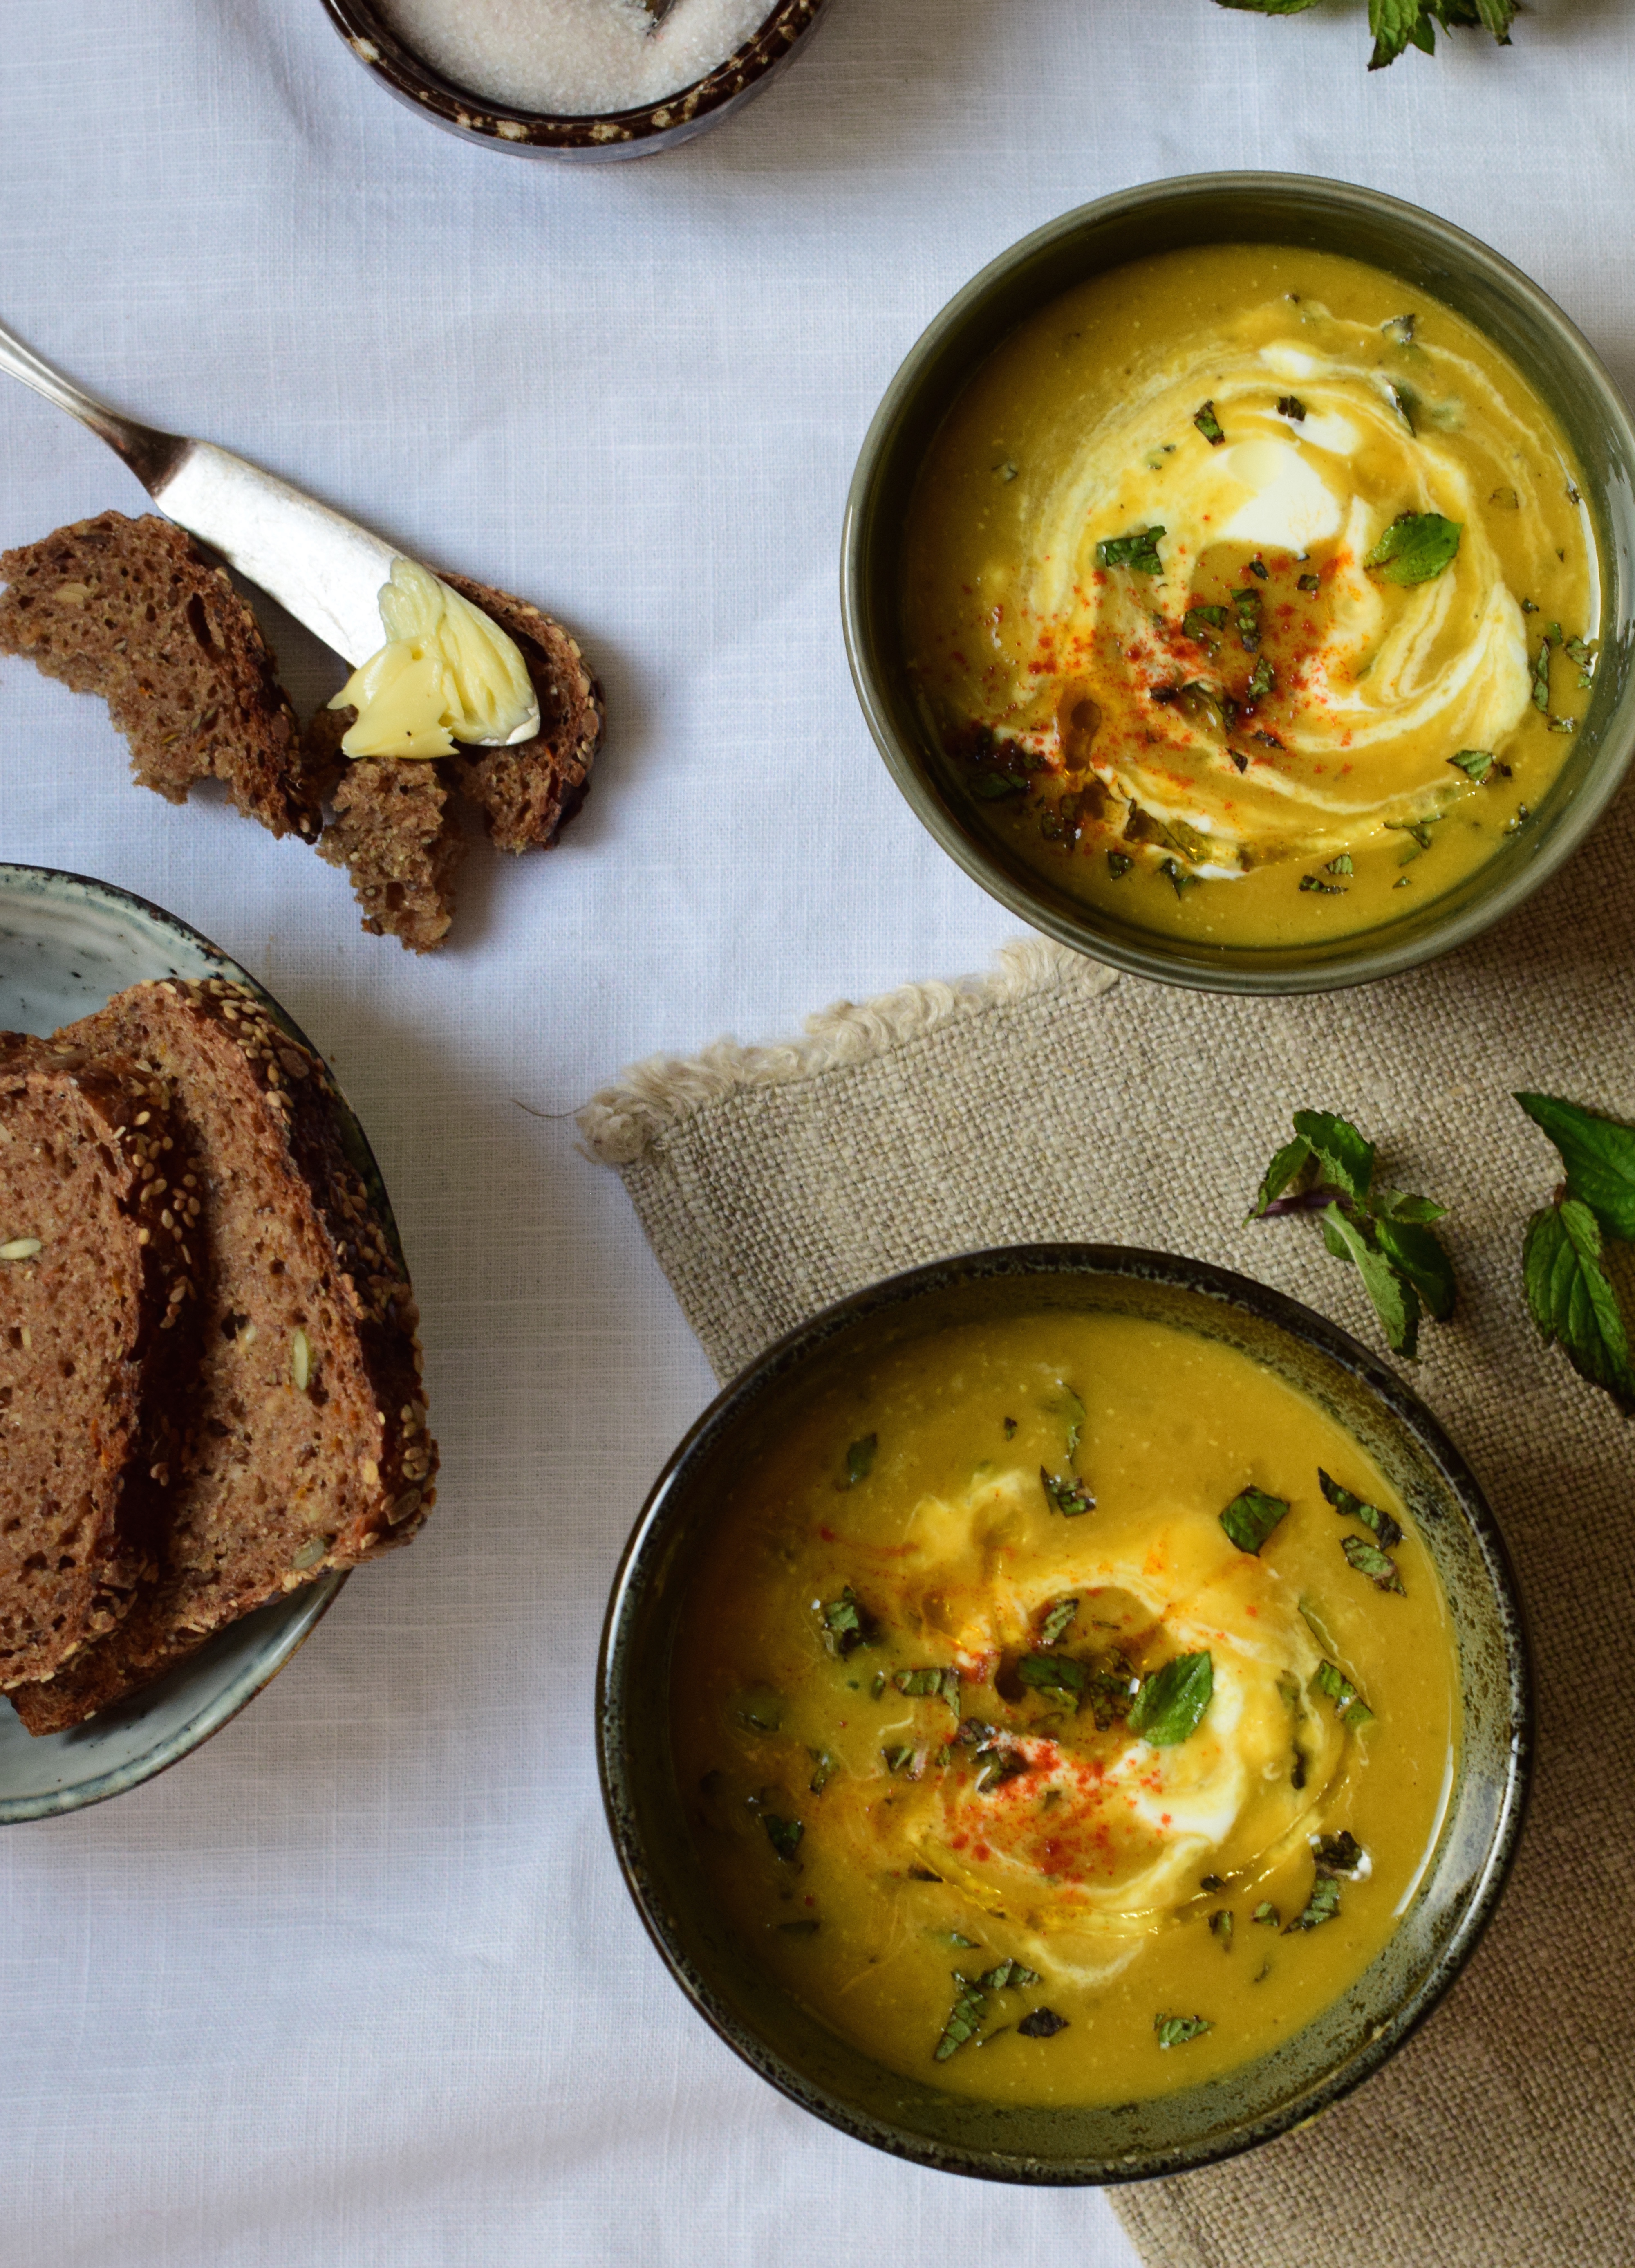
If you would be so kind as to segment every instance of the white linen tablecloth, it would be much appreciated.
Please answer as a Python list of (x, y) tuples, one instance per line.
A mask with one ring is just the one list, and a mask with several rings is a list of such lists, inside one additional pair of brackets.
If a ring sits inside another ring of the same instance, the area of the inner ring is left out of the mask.
[[(1368, 77), (1360, 6), (1265, 23), (1191, 0), (837, 0), (807, 55), (744, 116), (678, 153), (576, 172), (456, 144), (383, 97), (307, 0), (5, 0), (0, 13), (0, 313), (41, 350), (139, 416), (226, 442), (441, 563), (529, 595), (576, 628), (608, 686), (609, 740), (588, 808), (549, 857), (470, 858), (452, 946), (428, 961), (361, 934), (344, 878), (201, 794), (185, 813), (133, 790), (104, 711), (16, 663), (0, 664), (0, 855), (95, 873), (172, 908), (253, 968), (334, 1058), (385, 1167), (422, 1300), (443, 1503), (413, 1550), (355, 1579), (315, 1638), (253, 1709), (177, 1771), (106, 1807), (0, 1837), (0, 2264), (13, 2268), (515, 2268), (550, 2262), (867, 2268), (927, 2258), (1125, 2268), (1134, 2257), (1102, 2198), (992, 2188), (898, 2166), (788, 2108), (712, 2038), (670, 1983), (623, 1894), (601, 1820), (591, 1749), (591, 1675), (606, 1585), (644, 1489), (712, 1384), (613, 1177), (579, 1156), (568, 1113), (625, 1062), (659, 1049), (782, 1035), (830, 998), (984, 966), (1015, 924), (931, 846), (875, 756), (848, 686), (834, 598), (839, 518), (854, 457), (881, 388), (927, 319), (990, 255), (1060, 210), (1144, 177), (1243, 165), (1347, 175), (1430, 205), (1493, 242), (1561, 300), (1625, 382), (1635, 377), (1630, 11), (1618, 0), (1536, 0), (1507, 55), (1471, 33)], [(19, 387), (0, 387), (0, 546), (141, 497), (103, 447)], [(334, 660), (290, 625), (275, 632), (298, 702), (339, 681)]]

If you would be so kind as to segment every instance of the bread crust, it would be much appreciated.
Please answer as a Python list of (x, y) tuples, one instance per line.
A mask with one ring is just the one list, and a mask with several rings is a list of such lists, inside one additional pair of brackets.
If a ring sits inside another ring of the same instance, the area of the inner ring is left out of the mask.
[(165, 1082), (118, 1055), (100, 1059), (27, 1035), (0, 1034), (0, 1241), (13, 1256), (0, 1263), (0, 1689), (53, 1676), (124, 1617), (154, 1566), (164, 1500), (183, 1462), (191, 1424), (208, 1246), (191, 1145)]
[(444, 574), (441, 579), (496, 621), (517, 644), (540, 705), (540, 730), (532, 739), (510, 747), (459, 750), (445, 760), (462, 793), (482, 812), (488, 832), (496, 848), (513, 852), (551, 846), (583, 803), (605, 724), (603, 692), (576, 641), (561, 624), (525, 600), (458, 574)]
[(320, 834), (325, 776), (309, 769), (298, 726), (255, 618), (234, 590), (227, 573), (180, 526), (153, 513), (133, 519), (111, 512), (53, 532), (39, 542), (0, 554), (0, 652), (26, 655), (45, 674), (106, 700), (113, 721), (129, 742), (135, 777), (172, 804), (183, 803), (194, 781), (209, 776), (223, 780), (238, 810), (279, 836), (291, 832), (312, 843)]
[(215, 1266), (204, 1307), (200, 1418), (186, 1475), (172, 1491), (158, 1571), (125, 1620), (55, 1677), (13, 1697), (31, 1733), (60, 1730), (172, 1668), (216, 1630), (277, 1595), (408, 1541), (435, 1502), (436, 1447), (427, 1428), (415, 1305), (402, 1261), (345, 1142), (345, 1122), (326, 1068), (242, 985), (214, 980), (136, 986), (59, 1036), (91, 1050), (132, 1054), (168, 1078), (202, 1158)]

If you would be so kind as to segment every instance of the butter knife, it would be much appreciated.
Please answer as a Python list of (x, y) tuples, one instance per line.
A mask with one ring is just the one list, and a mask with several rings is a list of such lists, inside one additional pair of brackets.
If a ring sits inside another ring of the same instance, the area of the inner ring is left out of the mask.
[[(231, 568), (259, 586), (355, 667), (385, 644), (378, 594), (402, 551), (297, 488), (213, 443), (178, 436), (126, 417), (84, 390), (0, 324), (0, 368), (85, 424), (120, 457), (163, 512), (212, 548)], [(538, 708), (503, 743), (519, 743), (539, 733)]]

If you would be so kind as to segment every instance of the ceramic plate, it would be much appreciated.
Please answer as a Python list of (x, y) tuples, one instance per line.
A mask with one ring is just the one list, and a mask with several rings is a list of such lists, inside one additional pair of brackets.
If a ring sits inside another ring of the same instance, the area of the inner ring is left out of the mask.
[[(72, 1810), (127, 1791), (175, 1763), (217, 1731), (270, 1682), (326, 1612), (347, 1576), (336, 1572), (224, 1630), (191, 1660), (125, 1702), (64, 1733), (33, 1739), (5, 1703), (0, 1701), (0, 1824)], [(152, 979), (227, 977), (248, 985), (298, 1038), (305, 1036), (243, 969), (183, 922), (150, 903), (105, 883), (52, 869), (0, 864), (0, 1027), (44, 1035), (97, 1008), (128, 984)]]

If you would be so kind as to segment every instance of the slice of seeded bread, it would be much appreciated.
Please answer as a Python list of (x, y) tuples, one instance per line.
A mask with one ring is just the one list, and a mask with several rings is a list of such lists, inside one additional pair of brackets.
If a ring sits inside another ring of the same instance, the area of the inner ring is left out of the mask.
[[(443, 764), (422, 759), (343, 758), (330, 822), (319, 848), (321, 858), (348, 872), (363, 916), (362, 927), (374, 935), (396, 935), (407, 949), (425, 953), (441, 943), (450, 929), (454, 909), (453, 876), (466, 847), (450, 783)], [(330, 742), (335, 749), (356, 711), (319, 710), (308, 729), (309, 746), (317, 750)]]
[(497, 848), (517, 853), (532, 847), (549, 847), (584, 800), (605, 721), (601, 687), (585, 663), (579, 644), (561, 625), (531, 604), (491, 586), (451, 573), (442, 579), (501, 624), (521, 651), (539, 704), (541, 729), (532, 739), (511, 747), (460, 750), (445, 760), (463, 793), (482, 810), (489, 836)]
[(204, 1307), (199, 1422), (188, 1468), (172, 1493), (158, 1572), (123, 1622), (51, 1681), (19, 1689), (13, 1701), (30, 1732), (58, 1731), (143, 1683), (188, 1655), (210, 1632), (275, 1596), (407, 1540), (431, 1508), (437, 1453), (427, 1430), (414, 1300), (406, 1272), (345, 1145), (336, 1097), (322, 1062), (288, 1035), (244, 987), (214, 981), (136, 985), (58, 1036), (62, 1042), (136, 1057), (166, 1078), (199, 1147), (214, 1271)]
[(163, 1496), (180, 1464), (196, 1378), (206, 1243), (191, 1148), (165, 1081), (116, 1057), (93, 1062), (84, 1053), (16, 1034), (0, 1034), (0, 1688), (52, 1676), (123, 1617), (153, 1564)]
[(45, 674), (106, 699), (113, 722), (129, 741), (136, 778), (172, 803), (182, 804), (194, 780), (212, 775), (224, 782), (238, 809), (279, 836), (292, 832), (312, 842), (320, 833), (325, 775), (309, 770), (296, 718), (276, 676), (275, 659), (254, 619), (222, 570), (179, 526), (150, 513), (135, 519), (110, 512), (55, 532), (38, 543), (0, 554), (0, 652), (28, 656)]

